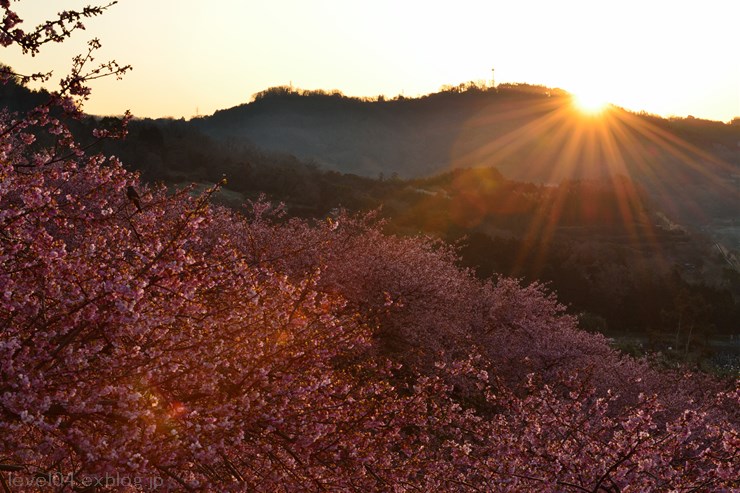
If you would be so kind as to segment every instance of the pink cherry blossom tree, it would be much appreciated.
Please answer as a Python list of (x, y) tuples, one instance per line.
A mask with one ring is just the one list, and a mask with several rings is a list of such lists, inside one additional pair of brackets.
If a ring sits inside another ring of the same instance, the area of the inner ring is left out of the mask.
[[(143, 184), (113, 156), (91, 155), (69, 130), (68, 119), (80, 117), (90, 80), (127, 71), (113, 62), (87, 70), (99, 43), (95, 40), (47, 102), (26, 114), (0, 114), (0, 487), (7, 491), (662, 491), (738, 490), (738, 383), (661, 371), (617, 353), (600, 337), (579, 331), (575, 321), (542, 285), (523, 286), (514, 280), (481, 281), (457, 266), (455, 249), (433, 239), (390, 237), (371, 216), (341, 214), (316, 223), (282, 217), (281, 207), (257, 200), (243, 214), (210, 205), (210, 198), (223, 182), (199, 195)], [(34, 54), (46, 43), (63, 41), (86, 20), (109, 7), (87, 7), (27, 31), (6, 0), (0, 42)], [(123, 128), (95, 131), (95, 139), (123, 136)]]

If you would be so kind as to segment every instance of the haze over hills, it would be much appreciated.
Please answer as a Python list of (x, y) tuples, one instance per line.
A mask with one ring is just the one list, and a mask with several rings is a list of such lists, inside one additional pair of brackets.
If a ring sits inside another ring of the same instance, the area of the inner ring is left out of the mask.
[[(337, 92), (303, 91), (287, 87), (273, 87), (255, 95), (252, 102), (189, 121), (164, 119), (133, 121), (128, 144), (111, 149), (142, 170), (149, 179), (217, 181), (223, 172), (241, 189), (274, 191), (278, 189), (306, 188), (304, 176), (312, 173), (305, 165), (372, 178), (424, 178), (456, 168), (495, 167), (507, 179), (527, 183), (552, 185), (571, 180), (613, 180), (622, 175), (642, 186), (652, 201), (651, 207), (676, 224), (703, 229), (729, 248), (740, 249), (740, 227), (737, 222), (740, 199), (740, 118), (727, 123), (690, 118), (666, 118), (645, 114), (634, 114), (613, 106), (602, 114), (589, 116), (574, 109), (572, 95), (562, 90), (524, 84), (503, 84), (493, 88), (467, 83), (419, 98), (365, 99), (346, 97)], [(13, 84), (4, 87), (0, 98), (7, 107), (20, 109), (37, 103), (44, 96)], [(311, 207), (330, 200), (336, 189), (317, 200), (318, 191), (304, 190), (303, 206)]]
[(621, 175), (628, 176), (646, 188), (667, 215), (695, 225), (735, 219), (740, 201), (740, 119), (728, 124), (692, 118), (667, 119), (645, 114), (635, 114), (613, 107), (599, 116), (585, 116), (574, 109), (571, 95), (561, 90), (523, 84), (502, 85), (497, 88), (481, 88), (471, 83), (416, 99), (364, 100), (321, 91), (301, 91), (286, 87), (272, 88), (255, 95), (253, 102), (190, 121), (194, 126), (220, 141), (249, 142), (262, 149), (288, 153), (330, 169), (366, 176), (416, 178), (460, 167), (494, 166), (508, 179), (544, 184), (576, 179), (602, 179)]
[[(737, 223), (740, 120), (729, 124), (696, 119), (667, 119), (615, 109), (590, 117), (575, 110), (570, 94), (538, 86), (508, 85), (493, 90), (468, 84), (417, 99), (363, 100), (320, 91), (300, 92), (287, 88), (272, 88), (256, 96), (254, 102), (193, 120), (156, 119), (132, 120), (126, 140), (94, 142), (91, 129), (117, 123), (115, 118), (90, 117), (74, 123), (75, 132), (86, 145), (121, 158), (127, 168), (138, 171), (146, 182), (178, 187), (194, 183), (203, 188), (229, 178), (217, 199), (240, 211), (245, 202), (265, 192), (272, 201), (285, 203), (290, 216), (325, 218), (340, 206), (352, 212), (380, 210), (388, 232), (403, 235), (427, 234), (458, 245), (462, 264), (471, 267), (483, 278), (499, 275), (546, 282), (582, 321), (584, 327), (649, 337), (660, 351), (675, 318), (687, 303), (704, 309), (694, 316), (700, 326), (688, 344), (698, 359), (706, 357), (707, 339), (713, 333), (732, 334), (740, 317), (740, 229)], [(11, 83), (0, 88), (0, 106), (22, 111), (42, 102), (48, 95)]]

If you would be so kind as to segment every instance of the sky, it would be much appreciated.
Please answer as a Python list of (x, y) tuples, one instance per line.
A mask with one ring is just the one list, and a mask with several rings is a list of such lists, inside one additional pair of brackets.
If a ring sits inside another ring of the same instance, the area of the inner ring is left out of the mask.
[[(85, 29), (62, 45), (48, 46), (35, 58), (24, 56), (15, 48), (0, 48), (0, 60), (22, 73), (55, 70), (54, 83), (66, 73), (73, 55), (85, 51), (86, 41), (96, 36), (104, 43), (98, 61), (112, 59), (135, 67), (123, 80), (97, 80), (85, 111), (100, 115), (119, 115), (129, 108), (136, 117), (193, 117), (249, 102), (254, 94), (271, 86), (288, 85), (303, 89), (337, 89), (350, 96), (416, 96), (438, 91), (443, 85), (474, 81), (540, 84), (599, 99), (636, 111), (644, 111), (664, 116), (689, 116), (727, 122), (740, 114), (740, 40), (737, 36), (740, 2), (736, 0), (487, 0), (425, 1), (409, 0), (121, 0), (101, 17), (88, 20)], [(13, 4), (28, 28), (62, 10), (86, 6), (91, 0), (25, 0)]]

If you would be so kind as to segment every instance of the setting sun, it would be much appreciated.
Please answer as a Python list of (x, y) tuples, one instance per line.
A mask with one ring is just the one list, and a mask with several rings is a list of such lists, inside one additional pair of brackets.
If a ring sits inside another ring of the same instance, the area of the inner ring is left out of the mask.
[(604, 111), (609, 106), (609, 102), (599, 93), (586, 91), (580, 91), (574, 95), (573, 102), (577, 109), (584, 113), (592, 115), (598, 114)]

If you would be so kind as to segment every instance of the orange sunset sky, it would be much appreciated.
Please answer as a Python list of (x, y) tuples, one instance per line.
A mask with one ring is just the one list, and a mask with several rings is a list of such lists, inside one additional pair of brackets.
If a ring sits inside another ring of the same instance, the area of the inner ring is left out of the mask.
[[(74, 55), (85, 50), (85, 41), (98, 36), (104, 45), (98, 60), (116, 59), (135, 68), (123, 81), (98, 80), (86, 111), (96, 114), (120, 114), (129, 108), (137, 117), (186, 117), (202, 115), (250, 101), (252, 94), (271, 86), (292, 84), (303, 89), (337, 89), (352, 96), (414, 96), (437, 91), (443, 84), (490, 80), (495, 67), (495, 82), (522, 82), (558, 87), (590, 99), (604, 100), (629, 109), (669, 116), (687, 116), (726, 121), (740, 114), (740, 60), (737, 33), (740, 5), (737, 0), (673, 1), (655, 0), (482, 1), (462, 0), (455, 2), (322, 0), (121, 0), (101, 17), (88, 20), (86, 31), (77, 32), (72, 40), (57, 46), (47, 46), (37, 58), (24, 57), (13, 48), (2, 49), (0, 60), (22, 73), (55, 69), (54, 83), (61, 78)], [(81, 8), (90, 1), (26, 0), (15, 5), (27, 28), (63, 9)]]

